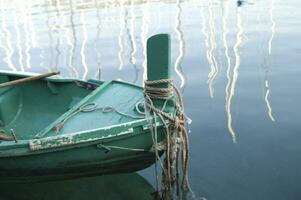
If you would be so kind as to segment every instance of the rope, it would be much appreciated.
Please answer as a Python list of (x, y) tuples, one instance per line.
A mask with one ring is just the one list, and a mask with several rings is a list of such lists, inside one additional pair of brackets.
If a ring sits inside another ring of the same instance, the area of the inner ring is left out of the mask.
[(8, 135), (5, 131), (1, 129), (0, 132), (0, 140), (8, 141), (12, 141), (15, 139), (10, 135)]
[[(162, 80), (149, 81), (145, 81), (144, 95), (145, 97), (145, 106), (154, 116), (158, 115), (163, 123), (166, 131), (165, 146), (165, 155), (163, 167), (162, 184), (161, 190), (163, 199), (169, 198), (173, 195), (175, 190), (177, 196), (181, 195), (181, 191), (187, 189), (191, 191), (188, 178), (189, 144), (187, 132), (185, 126), (186, 118), (184, 112), (183, 100), (180, 92), (172, 82), (170, 79), (160, 79)], [(166, 106), (169, 101), (172, 101), (174, 105), (174, 113), (171, 115), (165, 111)], [(162, 107), (160, 108), (154, 106), (153, 100), (160, 100), (164, 101)], [(157, 147), (157, 131), (155, 126), (153, 133), (155, 133), (154, 146)], [(165, 88), (160, 88), (159, 86), (164, 84), (168, 86)], [(166, 119), (170, 122), (166, 125), (165, 119)], [(160, 150), (156, 148), (155, 152)], [(158, 158), (159, 162), (160, 158)]]
[[(118, 113), (120, 115), (131, 118), (136, 119), (142, 119), (146, 117), (144, 116), (138, 116), (129, 114), (121, 111), (111, 106), (98, 107), (96, 103), (92, 102), (83, 105), (71, 113), (54, 127), (56, 133), (60, 132), (60, 131), (64, 126), (67, 121), (71, 118), (77, 114), (81, 112), (83, 113), (92, 112), (98, 110), (99, 110), (103, 113), (107, 113), (114, 112)], [(140, 102), (136, 103), (139, 104)], [(136, 107), (138, 107), (137, 105)]]

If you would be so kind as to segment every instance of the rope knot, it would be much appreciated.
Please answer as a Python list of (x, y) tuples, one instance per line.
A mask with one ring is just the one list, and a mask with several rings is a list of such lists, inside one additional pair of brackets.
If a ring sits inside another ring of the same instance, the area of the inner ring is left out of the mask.
[[(190, 189), (188, 178), (188, 159), (189, 149), (188, 136), (185, 127), (185, 117), (182, 97), (180, 91), (175, 86), (170, 79), (160, 79), (162, 80), (145, 81), (144, 91), (145, 101), (145, 107), (155, 115), (156, 113), (165, 125), (166, 134), (164, 144), (166, 148), (158, 147), (157, 139), (154, 140), (154, 148), (158, 160), (160, 160), (158, 152), (159, 149), (165, 151), (164, 165), (162, 167), (162, 194), (163, 198), (172, 192), (176, 187), (176, 190), (180, 190), (179, 185), (179, 179), (180, 170), (182, 173), (182, 188)], [(169, 108), (173, 105), (173, 114), (170, 116), (170, 110), (166, 111), (167, 104), (170, 100), (174, 102), (172, 104), (168, 104)], [(153, 138), (157, 138), (157, 131), (155, 125), (154, 132), (152, 130)], [(165, 100), (161, 103), (154, 104), (152, 100)], [(180, 162), (184, 166), (180, 167)], [(164, 122), (167, 118), (168, 123)]]

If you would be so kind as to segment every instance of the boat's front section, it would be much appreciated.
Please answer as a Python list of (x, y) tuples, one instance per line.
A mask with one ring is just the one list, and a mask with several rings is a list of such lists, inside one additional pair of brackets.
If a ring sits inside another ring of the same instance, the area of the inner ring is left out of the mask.
[[(150, 121), (145, 115), (143, 89), (131, 84), (115, 81), (110, 81), (104, 83), (90, 93), (43, 129), (35, 133), (33, 137), (26, 139), (19, 139), (0, 142), (0, 181), (33, 181), (59, 179), (101, 174), (136, 171), (147, 167), (154, 163), (155, 157), (153, 146), (153, 140)], [(158, 133), (157, 138), (158, 142), (162, 141), (164, 137), (163, 123), (158, 119), (157, 126)]]
[[(164, 163), (164, 185), (170, 186), (173, 182), (173, 175), (180, 165), (174, 166), (174, 163), (183, 163), (184, 175), (183, 182), (187, 182), (188, 150), (187, 136), (185, 132), (183, 111), (181, 99), (177, 103), (175, 96), (179, 96), (179, 92), (174, 87), (170, 79), (169, 62), (169, 37), (166, 33), (149, 38), (147, 46), (147, 79), (144, 84), (144, 88), (120, 81), (109, 81), (105, 82), (91, 81), (84, 82), (80, 81), (69, 83), (91, 90), (85, 94), (85, 89), (79, 99), (77, 94), (68, 93), (60, 97), (60, 85), (64, 85), (62, 80), (59, 84), (47, 82), (45, 88), (51, 97), (38, 99), (30, 105), (38, 105), (39, 109), (31, 112), (31, 118), (27, 119), (25, 114), (13, 123), (6, 125), (5, 136), (11, 135), (10, 139), (0, 138), (0, 181), (38, 181), (60, 179), (103, 174), (135, 171), (146, 168), (158, 160), (164, 151), (166, 156)], [(53, 105), (60, 107), (60, 101), (65, 98), (69, 99), (63, 108), (53, 116)], [(39, 119), (43, 120), (47, 117), (51, 119), (38, 128), (32, 129)], [(24, 94), (30, 94), (29, 90), (24, 85), (18, 87), (23, 89)], [(23, 122), (25, 133), (17, 122)], [(92, 88), (88, 85), (97, 86)]]

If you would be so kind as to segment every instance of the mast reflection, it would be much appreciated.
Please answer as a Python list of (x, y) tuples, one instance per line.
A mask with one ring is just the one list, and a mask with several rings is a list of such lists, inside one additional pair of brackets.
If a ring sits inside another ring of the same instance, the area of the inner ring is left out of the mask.
[(142, 26), (141, 35), (141, 39), (143, 50), (143, 65), (142, 63), (143, 69), (143, 81), (146, 80), (147, 74), (147, 67), (146, 69), (147, 62), (146, 57), (147, 59), (146, 50), (147, 37), (149, 25), (149, 0), (145, 0), (147, 1), (142, 5), (142, 14), (143, 12), (142, 19)]
[(101, 27), (101, 20), (100, 16), (99, 7), (97, 1), (98, 0), (94, 0), (95, 5), (96, 9), (97, 26), (97, 30), (94, 42), (94, 49), (96, 54), (97, 70), (98, 70), (97, 77), (98, 75), (97, 79), (100, 80), (101, 78), (101, 73), (102, 69), (101, 62), (101, 54), (99, 49), (97, 45), (100, 37)]
[(31, 47), (35, 48), (37, 44), (37, 40), (35, 30), (33, 23), (32, 17), (31, 6), (32, 8), (31, 1), (32, 0), (28, 0), (25, 2), (27, 2), (26, 6), (27, 10), (26, 8), (27, 13), (28, 27), (30, 35), (29, 35), (31, 43)]
[(123, 63), (123, 55), (124, 51), (123, 42), (123, 35), (125, 27), (125, 17), (124, 0), (120, 0), (119, 3), (119, 33), (118, 37), (119, 51), (118, 53), (119, 65), (118, 69), (119, 71), (122, 70), (124, 64)]
[(11, 34), (9, 30), (8, 29), (6, 21), (7, 20), (6, 17), (7, 13), (4, 9), (5, 5), (1, 5), (4, 3), (2, 1), (0, 5), (1, 7), (1, 18), (2, 24), (1, 22), (1, 27), (3, 31), (3, 34), (1, 30), (1, 38), (4, 38), (5, 40), (5, 44), (3, 43), (1, 44), (3, 48), (5, 53), (5, 57), (4, 61), (11, 70), (16, 71), (16, 67), (14, 65), (12, 61), (12, 56), (14, 52), (12, 47), (11, 40)]
[(14, 8), (13, 12), (14, 20), (14, 27), (16, 34), (16, 45), (18, 53), (18, 60), (21, 72), (22, 71), (24, 71), (23, 58), (22, 48), (21, 43), (21, 36), (19, 24), (20, 24), (19, 14), (18, 13), (20, 12), (17, 6), (17, 4), (18, 3), (14, 2)]
[(175, 32), (176, 32), (179, 43), (179, 53), (176, 59), (174, 67), (176, 73), (179, 77), (181, 82), (180, 84), (180, 88), (183, 88), (186, 84), (186, 79), (183, 72), (182, 66), (182, 61), (184, 56), (185, 48), (184, 40), (183, 36), (183, 32), (181, 29), (181, 15), (182, 11), (181, 4), (180, 0), (177, 0), (176, 5), (176, 17)]
[[(129, 55), (130, 53), (129, 60), (130, 64), (133, 66), (134, 72), (134, 77), (132, 83), (136, 84), (138, 77), (139, 71), (136, 65), (135, 52), (136, 54), (137, 49), (136, 44), (134, 30), (135, 32), (135, 20), (136, 18), (134, 8), (134, 0), (131, 0), (130, 3), (130, 18), (126, 20), (126, 31), (130, 45), (130, 50)], [(128, 21), (128, 20), (130, 20), (129, 24)], [(129, 12), (127, 11), (126, 11), (127, 13)]]
[(231, 77), (230, 73), (231, 67), (231, 59), (229, 55), (229, 51), (227, 39), (227, 35), (228, 31), (227, 22), (228, 17), (229, 3), (230, 2), (226, 1), (224, 6), (224, 3), (222, 7), (223, 8), (222, 19), (222, 27), (223, 37), (224, 51), (227, 62), (226, 73), (227, 80), (226, 89), (226, 100), (225, 107), (227, 115), (227, 124), (228, 130), (232, 138), (232, 141), (236, 142), (236, 135), (233, 129), (232, 124), (232, 115), (230, 107), (231, 105), (230, 93)]
[(268, 42), (268, 53), (267, 57), (264, 62), (265, 62), (265, 68), (264, 87), (264, 99), (266, 106), (267, 112), (270, 120), (274, 122), (275, 122), (275, 119), (272, 113), (272, 108), (269, 99), (270, 91), (269, 74), (270, 68), (269, 57), (271, 56), (272, 48), (272, 43), (274, 36), (275, 32), (275, 28), (276, 24), (274, 20), (274, 14), (273, 16), (274, 8), (274, 0), (271, 0), (270, 13), (269, 11), (270, 16), (270, 20), (272, 25), (271, 28), (271, 35)]
[(25, 50), (26, 62), (26, 66), (29, 70), (31, 67), (31, 57), (30, 52), (31, 46), (33, 42), (32, 37), (30, 35), (31, 31), (29, 27), (29, 20), (28, 18), (30, 14), (27, 13), (29, 13), (28, 8), (28, 2), (26, 1), (20, 1), (23, 2), (19, 5), (23, 6), (21, 8), (22, 17), (23, 21), (23, 26), (25, 37)]
[[(222, 30), (224, 49), (225, 56), (227, 61), (226, 74), (227, 80), (226, 91), (226, 103), (227, 101), (228, 103), (229, 95), (229, 89), (231, 81), (230, 73), (231, 65), (231, 59), (229, 55), (229, 50), (227, 38), (228, 29), (227, 24), (228, 17), (229, 3), (227, 0), (225, 3), (226, 4), (225, 6), (223, 1), (222, 3), (222, 7), (223, 11), (222, 16)], [(231, 115), (231, 113), (228, 113), (227, 103), (226, 104), (225, 106), (227, 113)]]
[(211, 70), (208, 75), (208, 84), (210, 97), (213, 98), (214, 96), (214, 89), (213, 87), (214, 81), (218, 73), (218, 65), (215, 57), (216, 43), (215, 39), (216, 35), (215, 26), (213, 6), (212, 0), (209, 0), (209, 4), (208, 8), (209, 12), (209, 21), (210, 37), (209, 39), (210, 43), (208, 55), (209, 55), (209, 62)]
[(72, 38), (71, 47), (69, 53), (69, 65), (72, 70), (73, 71), (76, 78), (79, 78), (79, 74), (77, 68), (75, 66), (75, 53), (77, 45), (77, 37), (75, 28), (74, 19), (73, 3), (72, 0), (69, 0), (70, 18), (70, 26), (72, 30)]
[[(84, 81), (87, 77), (88, 73), (88, 67), (86, 61), (86, 57), (85, 52), (86, 44), (88, 36), (87, 32), (86, 23), (85, 17), (84, 8), (80, 8), (80, 19), (82, 27), (83, 39), (80, 51), (82, 65), (84, 69), (82, 78)], [(84, 0), (80, 3), (84, 4)]]
[(239, 47), (241, 46), (242, 42), (243, 29), (242, 25), (241, 12), (240, 7), (237, 7), (236, 16), (236, 24), (237, 28), (236, 41), (234, 46), (233, 49), (235, 59), (232, 73), (232, 80), (230, 80), (228, 91), (228, 95), (229, 95), (226, 101), (227, 120), (228, 129), (234, 143), (236, 143), (236, 135), (232, 125), (232, 115), (231, 111), (232, 99), (234, 97), (235, 93), (236, 84), (238, 79), (240, 62)]
[(55, 47), (56, 53), (54, 67), (53, 71), (57, 71), (58, 69), (59, 58), (61, 54), (60, 47), (60, 31), (62, 28), (62, 26), (60, 22), (59, 23), (59, 19), (61, 16), (61, 11), (60, 0), (56, 0), (55, 3), (55, 7), (56, 11), (55, 16), (55, 22), (54, 31), (56, 35), (56, 43)]

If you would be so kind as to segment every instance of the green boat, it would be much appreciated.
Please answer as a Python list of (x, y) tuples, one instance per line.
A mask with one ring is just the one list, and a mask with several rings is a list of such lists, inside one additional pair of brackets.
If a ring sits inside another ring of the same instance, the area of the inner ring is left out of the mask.
[[(154, 141), (151, 129), (154, 124), (155, 116), (145, 117), (144, 110), (144, 88), (129, 83), (118, 81), (104, 81), (92, 80), (84, 81), (73, 79), (62, 78), (58, 76), (46, 77), (54, 74), (38, 75), (21, 73), (1, 72), (0, 77), (0, 181), (10, 182), (29, 181), (43, 181), (124, 172), (131, 172), (143, 169), (155, 163), (156, 156), (153, 150), (155, 143), (160, 143), (165, 137), (164, 121), (157, 119), (155, 123), (157, 135), (156, 141)], [(166, 33), (150, 37), (147, 42), (147, 76), (150, 81), (169, 78), (169, 37)], [(162, 100), (154, 100), (154, 106), (162, 106)], [(165, 109), (172, 112), (172, 103), (168, 103)]]

